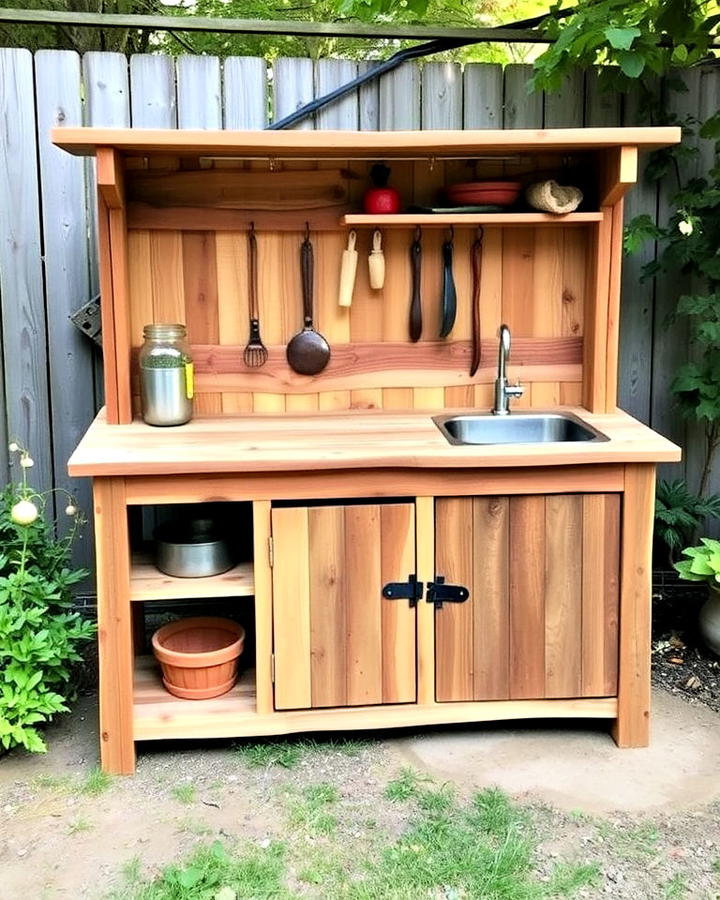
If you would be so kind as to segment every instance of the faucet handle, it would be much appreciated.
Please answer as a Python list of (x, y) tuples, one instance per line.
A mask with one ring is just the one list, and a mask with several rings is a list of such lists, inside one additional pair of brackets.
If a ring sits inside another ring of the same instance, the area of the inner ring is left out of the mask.
[(506, 386), (505, 391), (508, 396), (519, 397), (523, 395), (525, 389), (518, 379), (517, 379), (515, 384)]

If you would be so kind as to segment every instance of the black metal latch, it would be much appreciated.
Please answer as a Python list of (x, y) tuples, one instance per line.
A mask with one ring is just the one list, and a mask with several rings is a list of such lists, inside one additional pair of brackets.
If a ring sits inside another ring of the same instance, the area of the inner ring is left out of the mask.
[(446, 584), (444, 576), (437, 575), (434, 582), (428, 582), (426, 597), (427, 602), (433, 603), (436, 609), (442, 608), (444, 602), (462, 603), (468, 600), (470, 593), (468, 589), (462, 585)]
[[(427, 602), (434, 604), (437, 609), (441, 608), (444, 602), (458, 603), (468, 601), (470, 594), (469, 590), (462, 585), (446, 584), (444, 576), (436, 576), (435, 582), (428, 582), (425, 598)], [(416, 575), (410, 574), (407, 582), (395, 582), (386, 584), (382, 590), (384, 598), (394, 600), (407, 599), (411, 608), (415, 608), (423, 596), (423, 582), (418, 582)]]
[(407, 599), (411, 608), (416, 607), (418, 601), (422, 599), (423, 587), (423, 582), (418, 582), (415, 574), (409, 574), (407, 582), (396, 582), (386, 584), (383, 588), (382, 593), (385, 598), (393, 600), (402, 599)]

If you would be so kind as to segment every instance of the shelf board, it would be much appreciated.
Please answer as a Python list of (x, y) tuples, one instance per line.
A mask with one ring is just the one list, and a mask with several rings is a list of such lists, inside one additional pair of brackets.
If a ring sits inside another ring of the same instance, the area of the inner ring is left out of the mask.
[(170, 576), (158, 570), (153, 564), (149, 556), (141, 554), (133, 554), (130, 581), (130, 601), (143, 601), (185, 599), (205, 599), (254, 595), (254, 579), (253, 566), (251, 562), (240, 563), (227, 572), (216, 576), (195, 578), (180, 578)]
[(349, 227), (387, 228), (420, 226), (427, 227), (468, 226), (483, 225), (524, 226), (536, 224), (551, 224), (555, 225), (584, 224), (603, 221), (604, 216), (603, 212), (578, 212), (561, 215), (537, 212), (527, 212), (523, 213), (507, 212), (506, 213), (434, 214), (387, 214), (383, 215), (347, 214), (340, 219), (343, 225)]
[(177, 698), (167, 692), (162, 683), (160, 667), (153, 656), (140, 656), (135, 659), (133, 714), (135, 740), (201, 737), (225, 737), (237, 735), (242, 728), (243, 723), (257, 719), (256, 706), (256, 682), (254, 669), (240, 670), (238, 681), (231, 691), (219, 697), (205, 700), (192, 700)]

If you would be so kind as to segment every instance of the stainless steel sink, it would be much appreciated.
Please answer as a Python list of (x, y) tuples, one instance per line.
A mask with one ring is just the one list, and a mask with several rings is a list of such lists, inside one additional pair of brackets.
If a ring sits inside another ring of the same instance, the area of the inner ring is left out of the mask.
[(495, 416), (491, 414), (446, 415), (434, 417), (433, 421), (451, 444), (458, 445), (516, 444), (555, 443), (594, 441), (607, 441), (607, 437), (571, 414), (561, 413), (513, 413), (506, 416)]

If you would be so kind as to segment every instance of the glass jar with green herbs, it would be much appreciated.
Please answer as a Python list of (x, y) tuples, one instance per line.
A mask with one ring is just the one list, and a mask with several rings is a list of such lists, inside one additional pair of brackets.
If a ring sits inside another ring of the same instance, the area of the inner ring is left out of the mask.
[(181, 324), (149, 324), (144, 327), (144, 342), (139, 357), (142, 417), (146, 423), (158, 426), (183, 425), (192, 418), (194, 381), (193, 361), (187, 339), (187, 328)]

